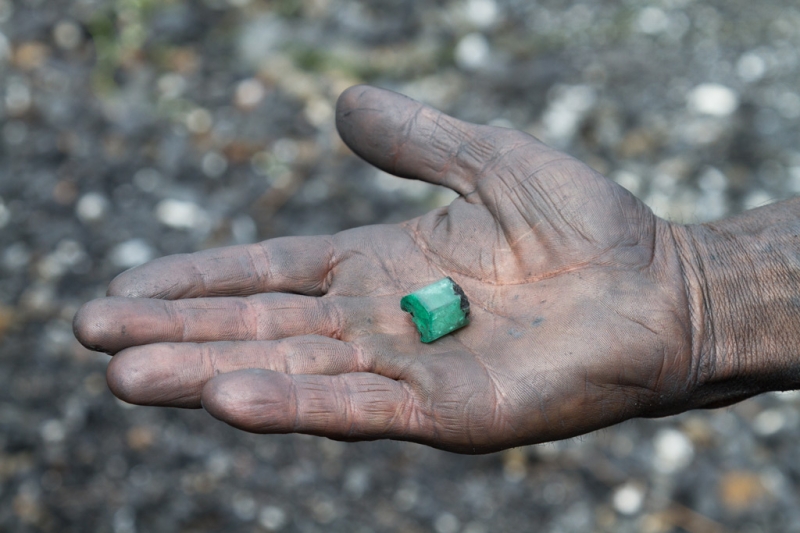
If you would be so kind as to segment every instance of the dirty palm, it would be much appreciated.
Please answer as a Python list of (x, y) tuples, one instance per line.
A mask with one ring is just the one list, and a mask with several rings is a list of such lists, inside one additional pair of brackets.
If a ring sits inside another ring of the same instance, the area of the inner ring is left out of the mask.
[[(464, 123), (400, 95), (360, 85), (344, 92), (337, 105), (337, 126), (344, 141), (367, 162), (398, 176), (446, 186), (460, 194), (450, 205), (401, 224), (360, 227), (330, 236), (279, 238), (259, 243), (162, 258), (121, 274), (110, 284), (109, 297), (89, 302), (76, 314), (75, 331), (85, 345), (114, 355), (108, 369), (109, 386), (118, 397), (135, 404), (204, 408), (217, 418), (244, 430), (262, 433), (298, 432), (345, 440), (401, 439), (470, 454), (575, 436), (634, 417), (664, 415), (690, 408), (696, 386), (691, 322), (681, 247), (689, 228), (661, 220), (631, 194), (578, 161), (517, 131)], [(470, 302), (470, 325), (427, 345), (422, 343), (410, 316), (400, 309), (400, 297), (449, 275), (464, 290)]]

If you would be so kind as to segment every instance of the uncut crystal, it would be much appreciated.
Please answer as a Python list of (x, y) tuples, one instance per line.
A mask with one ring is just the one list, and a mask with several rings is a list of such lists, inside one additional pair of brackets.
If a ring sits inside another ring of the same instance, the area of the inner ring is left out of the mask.
[(461, 289), (451, 278), (447, 277), (401, 298), (401, 309), (412, 314), (412, 320), (420, 333), (422, 343), (428, 343), (469, 324), (469, 304), (466, 297)]

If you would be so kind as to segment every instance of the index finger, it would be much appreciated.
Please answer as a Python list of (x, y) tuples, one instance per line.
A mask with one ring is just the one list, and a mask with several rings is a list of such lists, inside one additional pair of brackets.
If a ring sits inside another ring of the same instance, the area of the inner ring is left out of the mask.
[(314, 236), (310, 237), (282, 237), (255, 244), (213, 249), (189, 254), (180, 254), (160, 258), (122, 273), (111, 282), (107, 292), (109, 296), (170, 299), (223, 296), (243, 296), (267, 292), (286, 292), (309, 295), (324, 295), (329, 285), (329, 276), (334, 264), (334, 246), (330, 236)]

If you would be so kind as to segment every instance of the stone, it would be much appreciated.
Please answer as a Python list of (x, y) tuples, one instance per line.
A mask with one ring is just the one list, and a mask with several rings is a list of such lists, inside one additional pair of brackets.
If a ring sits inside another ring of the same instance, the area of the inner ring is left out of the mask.
[(411, 314), (412, 319), (420, 334), (422, 343), (430, 343), (469, 324), (470, 309), (468, 300), (462, 289), (450, 278), (446, 277), (413, 293), (404, 296), (401, 300), (401, 309)]

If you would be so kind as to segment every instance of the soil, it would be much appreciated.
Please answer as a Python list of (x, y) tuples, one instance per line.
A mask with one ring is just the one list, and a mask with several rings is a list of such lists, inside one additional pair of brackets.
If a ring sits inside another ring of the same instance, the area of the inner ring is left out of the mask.
[(800, 188), (800, 30), (800, 8), (790, 0), (662, 0), (654, 3), (496, 0), (445, 1), (243, 0), (0, 0), (0, 347), (0, 530), (12, 532), (234, 532), (243, 531), (464, 533), (534, 531), (761, 532), (800, 531), (798, 393), (768, 394), (727, 409), (628, 423), (577, 439), (478, 457), (459, 456), (407, 443), (387, 442), (347, 444), (306, 436), (254, 436), (228, 428), (203, 412), (137, 407), (118, 402), (104, 385), (107, 356), (86, 351), (72, 338), (71, 319), (81, 302), (103, 295), (108, 282), (124, 269), (158, 256), (288, 235), (330, 233), (359, 225), (404, 220), (452, 200), (452, 192), (382, 174), (353, 157), (337, 137), (331, 116), (337, 95), (349, 85), (365, 82), (404, 92), (465, 120), (523, 129), (577, 156), (640, 196), (659, 214), (682, 222), (703, 222), (794, 195)]

